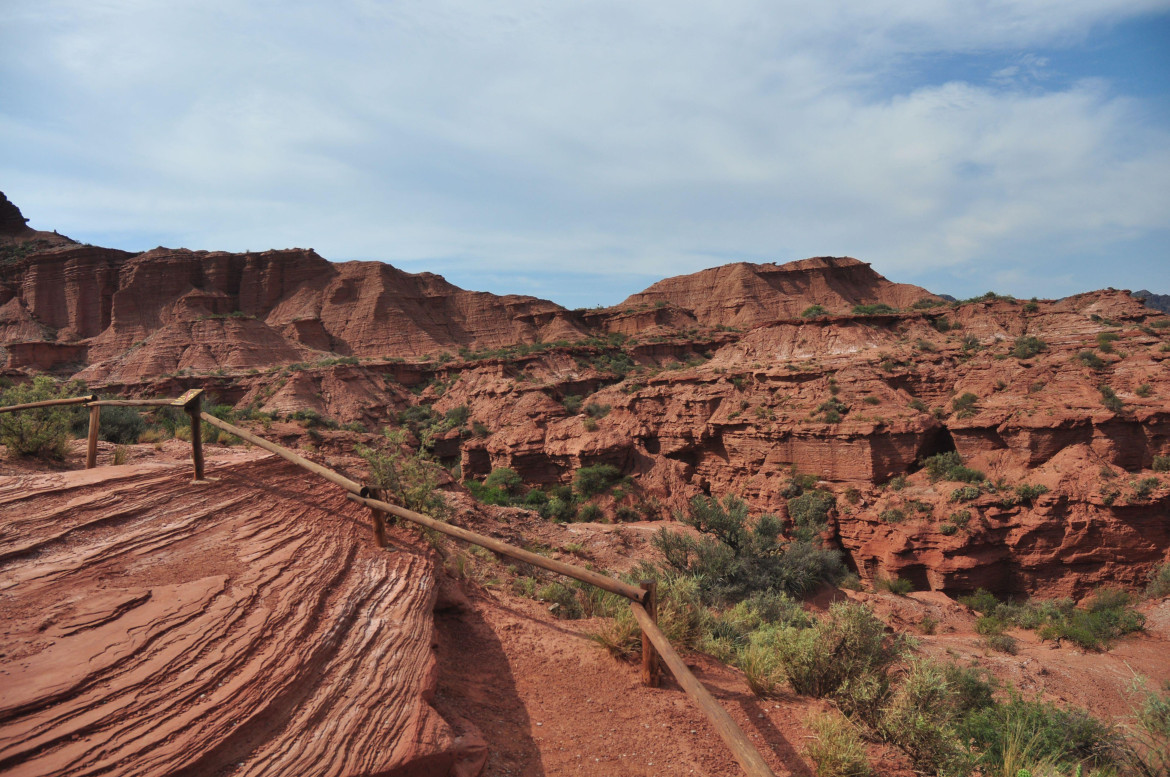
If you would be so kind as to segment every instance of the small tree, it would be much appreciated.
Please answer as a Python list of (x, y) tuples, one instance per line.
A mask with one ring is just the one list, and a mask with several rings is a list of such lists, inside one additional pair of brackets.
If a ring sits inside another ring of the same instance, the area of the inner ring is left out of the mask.
[(411, 452), (407, 446), (407, 432), (403, 429), (387, 429), (383, 432), (387, 443), (386, 451), (363, 447), (356, 449), (369, 465), (371, 483), (384, 491), (401, 506), (439, 519), (446, 519), (450, 508), (438, 489), (444, 470), (438, 463), (434, 462), (426, 452), (425, 443), (418, 452)]

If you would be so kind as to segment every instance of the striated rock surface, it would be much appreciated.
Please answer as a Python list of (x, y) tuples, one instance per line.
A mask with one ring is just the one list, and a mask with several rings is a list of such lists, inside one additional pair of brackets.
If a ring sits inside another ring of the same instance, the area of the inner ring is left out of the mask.
[(432, 649), (434, 580), (430, 558), (408, 552), (377, 552), (370, 546), (368, 518), (331, 486), (271, 457), (236, 451), (209, 460), (210, 483), (191, 484), (189, 464), (159, 463), (0, 478), (0, 771), (8, 775), (212, 775), (266, 775), (475, 774), (485, 756), (481, 740), (454, 731), (430, 706), (436, 670)]

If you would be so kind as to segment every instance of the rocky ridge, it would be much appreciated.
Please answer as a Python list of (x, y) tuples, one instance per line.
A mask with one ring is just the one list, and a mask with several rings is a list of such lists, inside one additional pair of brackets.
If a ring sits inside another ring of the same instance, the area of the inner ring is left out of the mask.
[[(468, 479), (510, 466), (533, 488), (568, 483), (580, 467), (606, 462), (633, 476), (637, 487), (602, 505), (608, 518), (668, 518), (694, 495), (737, 493), (760, 509), (787, 515), (785, 492), (795, 473), (817, 476), (839, 496), (832, 537), (862, 578), (906, 577), (921, 588), (957, 593), (983, 586), (999, 592), (1079, 596), (1105, 581), (1137, 585), (1170, 548), (1164, 517), (1170, 494), (1155, 462), (1170, 454), (1167, 318), (1122, 291), (1101, 291), (1060, 300), (1021, 301), (992, 295), (953, 304), (916, 286), (892, 283), (856, 259), (821, 257), (781, 265), (739, 263), (662, 281), (610, 309), (568, 311), (548, 301), (464, 291), (431, 274), (410, 274), (373, 261), (333, 264), (303, 249), (244, 255), (160, 249), (137, 255), (85, 246), (47, 232), (49, 241), (0, 266), (0, 341), (12, 370), (52, 369), (109, 391), (156, 396), (203, 386), (231, 405), (280, 414), (309, 410), (339, 422), (380, 428), (418, 404), (441, 414), (466, 408), (467, 425), (437, 434), (434, 452)], [(924, 458), (949, 451), (988, 475), (973, 494), (961, 484), (931, 481), (921, 469)], [(1015, 493), (1021, 486), (1046, 491), (1024, 500)]]

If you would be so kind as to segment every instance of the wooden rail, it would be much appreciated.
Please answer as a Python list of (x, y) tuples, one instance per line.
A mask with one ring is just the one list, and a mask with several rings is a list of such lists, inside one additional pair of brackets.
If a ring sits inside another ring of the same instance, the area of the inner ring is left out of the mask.
[(89, 395), (80, 397), (50, 400), (46, 400), (3, 407), (0, 407), (0, 413), (4, 413), (45, 407), (81, 404), (87, 404), (98, 400), (96, 395)]
[(389, 503), (364, 497), (356, 494), (347, 494), (350, 500), (424, 526), (448, 535), (486, 548), (502, 555), (588, 583), (602, 589), (625, 597), (637, 602), (642, 602), (648, 593), (638, 587), (584, 568), (551, 559), (509, 544), (415, 512)]
[(87, 468), (95, 467), (97, 434), (102, 406), (180, 406), (191, 417), (192, 452), (196, 481), (202, 481), (204, 472), (200, 423), (205, 423), (241, 438), (345, 489), (349, 500), (370, 508), (374, 515), (375, 540), (381, 548), (385, 542), (382, 514), (388, 514), (485, 548), (497, 553), (595, 586), (630, 599), (633, 614), (643, 634), (643, 682), (657, 687), (659, 656), (686, 692), (711, 722), (748, 777), (775, 777), (774, 773), (743, 731), (687, 667), (657, 625), (656, 586), (650, 581), (638, 587), (585, 568), (547, 558), (538, 554), (398, 506), (380, 499), (381, 493), (307, 459), (288, 449), (201, 410), (201, 390), (193, 390), (176, 399), (134, 400), (100, 400), (94, 395), (0, 407), (0, 413), (48, 406), (82, 404), (90, 407), (89, 445), (87, 451)]
[(654, 644), (663, 660), (683, 689), (706, 715), (747, 775), (751, 777), (774, 777), (774, 773), (745, 735), (743, 731), (689, 669), (643, 606), (636, 602), (631, 602), (633, 613), (642, 631)]

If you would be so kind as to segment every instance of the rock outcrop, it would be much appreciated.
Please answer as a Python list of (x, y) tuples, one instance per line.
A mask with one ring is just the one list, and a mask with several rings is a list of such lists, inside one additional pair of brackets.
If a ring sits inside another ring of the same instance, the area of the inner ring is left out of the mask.
[(473, 732), (457, 733), (429, 706), (437, 675), (432, 646), (435, 581), (431, 560), (421, 554), (376, 552), (369, 537), (368, 518), (334, 488), (274, 458), (230, 452), (208, 462), (209, 483), (191, 484), (189, 464), (159, 463), (0, 479), (0, 609), (0, 770), (9, 775), (205, 775), (221, 773), (279, 775), (476, 774), (486, 754)]
[(914, 285), (891, 283), (865, 263), (849, 257), (817, 257), (780, 265), (737, 263), (663, 280), (626, 299), (618, 308), (670, 305), (687, 312), (701, 325), (749, 328), (779, 319), (794, 318), (813, 305), (819, 305), (830, 313), (848, 313), (858, 304), (886, 304), (893, 308), (907, 308), (917, 302), (942, 299)]

